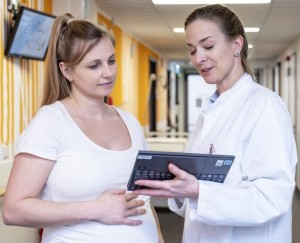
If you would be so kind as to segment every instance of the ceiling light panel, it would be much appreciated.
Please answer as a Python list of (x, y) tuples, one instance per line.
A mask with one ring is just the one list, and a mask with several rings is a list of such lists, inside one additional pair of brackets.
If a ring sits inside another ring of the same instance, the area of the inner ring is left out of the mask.
[[(245, 32), (249, 33), (252, 32), (259, 32), (260, 30), (260, 28), (256, 27), (246, 27), (244, 28)], [(184, 29), (185, 28), (173, 28), (173, 31), (176, 33), (183, 33), (185, 32)]]
[(155, 4), (267, 4), (271, 2), (271, 0), (153, 0), (151, 1)]

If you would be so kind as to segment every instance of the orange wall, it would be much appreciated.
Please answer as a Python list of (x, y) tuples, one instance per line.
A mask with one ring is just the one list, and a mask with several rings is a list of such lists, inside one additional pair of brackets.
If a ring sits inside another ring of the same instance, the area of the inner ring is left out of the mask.
[(149, 62), (150, 58), (156, 60), (157, 62), (158, 58), (158, 55), (141, 43), (140, 42), (138, 47), (139, 59), (139, 73), (138, 75), (139, 79), (138, 98), (139, 105), (138, 110), (138, 118), (142, 125), (148, 125), (149, 123), (149, 117), (148, 100), (149, 96), (148, 95), (150, 91), (149, 74), (150, 66)]
[[(122, 36), (124, 33), (122, 29), (115, 25), (111, 25), (113, 23), (104, 16), (99, 13), (98, 18), (99, 24), (104, 23), (107, 28), (113, 30), (116, 40), (116, 52), (118, 67), (118, 75), (116, 85), (112, 95), (114, 101), (114, 105), (122, 105), (124, 102), (123, 96), (124, 86), (129, 85), (136, 85), (137, 88), (133, 98), (132, 96), (130, 101), (126, 100), (125, 102), (135, 102), (137, 105), (137, 110), (130, 110), (138, 119), (142, 125), (148, 125), (148, 105), (149, 83), (149, 62), (150, 58), (156, 60), (156, 62), (160, 58), (158, 54), (151, 50), (143, 44), (139, 42), (132, 37), (132, 43), (137, 43), (136, 53), (137, 62), (137, 66), (128, 66), (122, 61), (127, 58), (123, 55), (127, 55), (125, 51), (127, 51), (122, 49)], [(122, 73), (123, 68), (137, 69), (136, 76), (137, 82), (134, 82), (134, 80), (128, 80)], [(132, 48), (128, 46), (124, 48)]]
[(98, 20), (99, 24), (104, 24), (109, 31), (110, 29), (113, 33), (116, 41), (116, 45), (115, 49), (116, 53), (116, 60), (118, 67), (118, 73), (115, 86), (111, 96), (112, 96), (114, 105), (119, 106), (121, 105), (123, 101), (122, 92), (122, 79), (121, 81), (122, 73), (122, 59), (121, 55), (122, 51), (122, 31), (119, 27), (114, 25), (106, 18), (102, 15), (98, 13)]

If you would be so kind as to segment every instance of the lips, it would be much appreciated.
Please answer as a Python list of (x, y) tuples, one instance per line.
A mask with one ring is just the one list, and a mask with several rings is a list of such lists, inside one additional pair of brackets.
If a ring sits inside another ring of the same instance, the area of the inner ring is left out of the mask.
[(209, 67), (211, 68), (205, 68), (201, 69), (201, 72), (205, 73), (206, 72), (210, 71), (213, 67)]
[(100, 86), (111, 85), (113, 83), (111, 82), (107, 82), (105, 83), (101, 83), (97, 85)]

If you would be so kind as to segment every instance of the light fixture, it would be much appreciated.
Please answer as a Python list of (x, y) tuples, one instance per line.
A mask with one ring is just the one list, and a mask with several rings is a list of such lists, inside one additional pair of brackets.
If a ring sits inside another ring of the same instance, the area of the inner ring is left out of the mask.
[[(250, 32), (259, 32), (260, 30), (260, 28), (256, 27), (246, 27), (244, 28), (245, 32), (249, 33)], [(185, 28), (173, 28), (173, 32), (178, 33), (183, 33), (185, 32), (184, 29)]]
[(20, 4), (19, 0), (7, 0), (7, 9), (8, 11), (12, 11), (18, 9), (19, 9), (20, 5)]
[(173, 28), (173, 32), (178, 33), (184, 33), (184, 31), (185, 33), (184, 28)]
[(248, 49), (252, 49), (254, 47), (253, 44), (248, 44)]
[(20, 0), (7, 0), (7, 10), (12, 13), (12, 17), (10, 25), (10, 30), (11, 30), (15, 23), (19, 9), (21, 5), (19, 1)]
[(153, 4), (194, 4), (266, 4), (271, 2), (271, 0), (152, 0)]
[(260, 30), (260, 28), (256, 27), (246, 27), (244, 28), (246, 33), (247, 31), (248, 33), (251, 32), (259, 32)]

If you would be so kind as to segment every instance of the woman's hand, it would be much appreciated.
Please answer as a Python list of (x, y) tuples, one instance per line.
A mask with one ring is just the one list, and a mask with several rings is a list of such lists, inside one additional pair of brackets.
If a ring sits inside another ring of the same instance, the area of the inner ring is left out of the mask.
[(131, 193), (126, 193), (126, 190), (120, 189), (115, 190), (111, 190), (104, 192), (97, 200), (96, 198), (94, 206), (95, 208), (94, 216), (93, 220), (98, 221), (104, 224), (111, 224), (109, 225), (118, 224), (133, 225), (138, 225), (142, 224), (142, 220), (136, 220), (127, 218), (133, 216), (141, 215), (146, 213), (146, 209), (140, 207), (144, 205), (144, 200), (135, 200), (138, 196)]
[(172, 198), (198, 198), (199, 190), (199, 183), (196, 177), (180, 169), (173, 164), (169, 164), (168, 168), (171, 173), (175, 175), (175, 178), (172, 180), (159, 181), (153, 180), (139, 180), (135, 181), (136, 186), (137, 185), (149, 187), (151, 189), (142, 189), (133, 191), (134, 194), (143, 195)]

